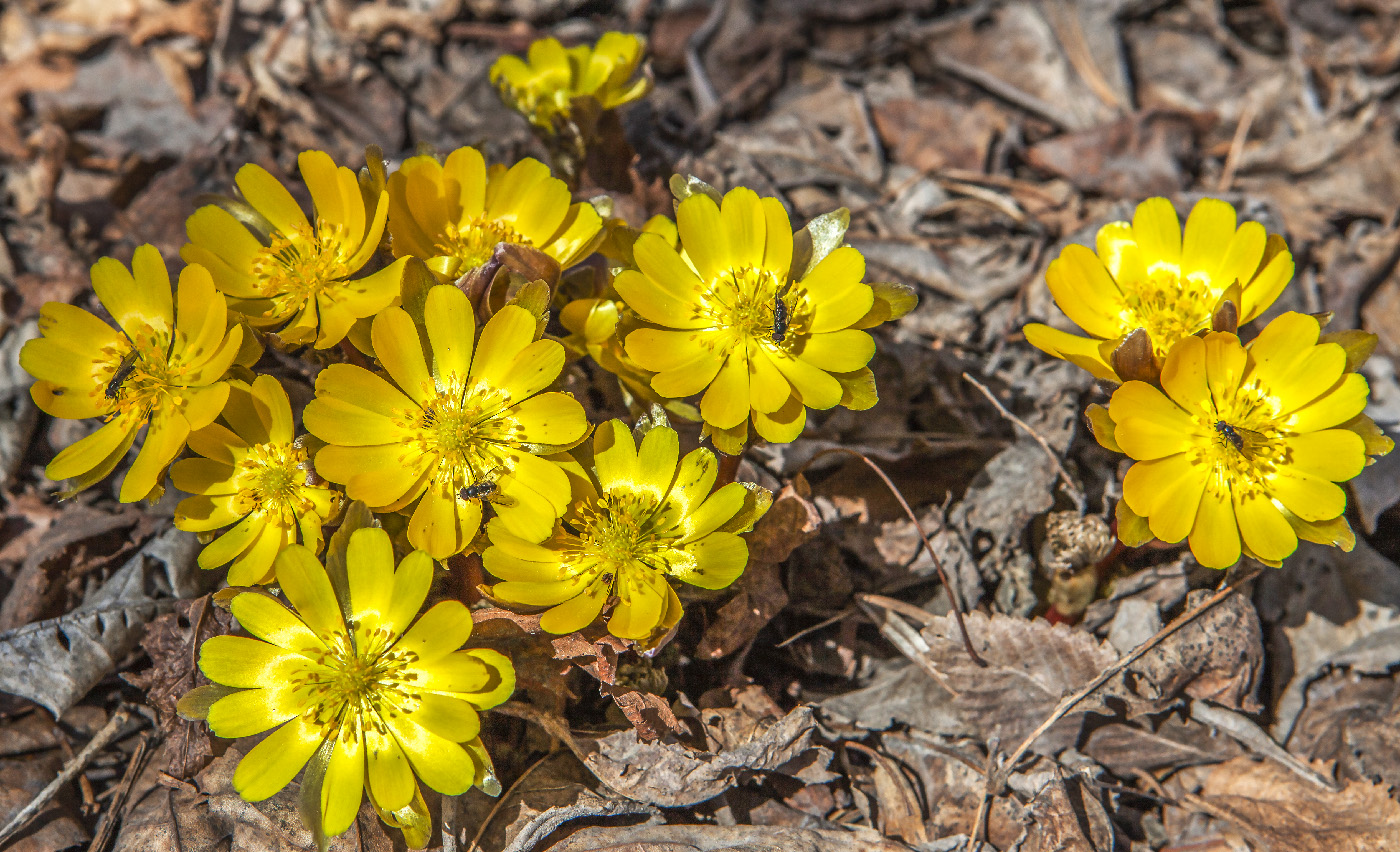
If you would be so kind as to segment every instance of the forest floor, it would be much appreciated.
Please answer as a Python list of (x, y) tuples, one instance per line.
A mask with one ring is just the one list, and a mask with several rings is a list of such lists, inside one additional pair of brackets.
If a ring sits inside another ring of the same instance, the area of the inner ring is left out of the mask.
[[(171, 528), (172, 496), (153, 506), (117, 503), (110, 482), (63, 502), (43, 466), (88, 426), (38, 414), (17, 355), (48, 300), (94, 306), (88, 266), (151, 242), (178, 268), (185, 219), (202, 193), (228, 192), (238, 167), (255, 161), (294, 184), (296, 154), (313, 147), (353, 166), (373, 143), (395, 164), (416, 150), (476, 145), (495, 163), (541, 153), (525, 122), (505, 108), (486, 77), (491, 62), (549, 33), (574, 44), (613, 29), (646, 34), (657, 88), (622, 119), (637, 158), (630, 192), (614, 193), (615, 212), (635, 224), (672, 208), (666, 181), (673, 172), (782, 199), (797, 223), (844, 206), (873, 279), (917, 287), (918, 309), (877, 331), (878, 407), (817, 415), (796, 443), (752, 448), (738, 476), (773, 487), (779, 501), (751, 536), (752, 564), (734, 588), (692, 600), (675, 639), (650, 659), (594, 636), (550, 638), (499, 611), (480, 611), (476, 637), (513, 653), (522, 689), (485, 719), (504, 796), (433, 797), (434, 847), (450, 850), (918, 850), (1238, 852), (1376, 852), (1400, 848), (1400, 452), (1381, 459), (1349, 484), (1354, 551), (1305, 544), (1279, 569), (1204, 570), (1180, 546), (1130, 549), (1080, 571), (1081, 607), (1051, 610), (1046, 521), (1113, 514), (1123, 469), (1083, 427), (1083, 406), (1107, 396), (1085, 373), (1032, 349), (1019, 329), (1031, 320), (1069, 328), (1045, 288), (1046, 264), (1150, 196), (1167, 195), (1183, 213), (1201, 196), (1219, 197), (1288, 240), (1298, 271), (1272, 311), (1333, 312), (1333, 326), (1376, 333), (1369, 415), (1400, 436), (1400, 5), (1392, 0), (989, 0), (718, 0), (718, 4), (672, 0), (9, 0), (0, 9), (0, 755), (0, 825), (36, 802), (39, 810), (0, 850), (302, 850), (314, 847), (297, 818), (295, 789), (252, 805), (232, 791), (232, 768), (252, 742), (219, 740), (173, 713), (175, 699), (197, 682), (196, 642), (231, 626), (208, 596), (220, 574), (196, 569), (194, 536)], [(368, 807), (333, 849), (404, 847)], [(964, 647), (921, 528), (963, 603), (979, 666)], [(578, 374), (570, 378), (594, 421), (626, 413)], [(855, 450), (887, 472), (918, 523), (863, 459), (828, 449)], [(311, 375), (282, 377), (294, 401), (311, 397)]]

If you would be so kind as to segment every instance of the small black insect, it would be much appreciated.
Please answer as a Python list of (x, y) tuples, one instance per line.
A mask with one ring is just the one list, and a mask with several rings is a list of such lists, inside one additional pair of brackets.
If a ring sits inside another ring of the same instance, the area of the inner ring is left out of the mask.
[(118, 365), (106, 387), (105, 395), (108, 400), (115, 399), (119, 394), (124, 383), (134, 369), (140, 353), (133, 349), (124, 356)]
[(492, 481), (485, 481), (465, 486), (460, 492), (459, 497), (464, 500), (483, 499), (490, 497), (496, 490), (496, 483)]
[(1218, 433), (1222, 436), (1239, 452), (1243, 452), (1245, 443), (1244, 438), (1235, 427), (1222, 420), (1216, 422), (1214, 427)]
[(771, 338), (774, 343), (782, 343), (786, 335), (790, 320), (789, 308), (783, 299), (791, 286), (791, 282), (787, 282), (776, 294), (773, 313), (773, 329)]

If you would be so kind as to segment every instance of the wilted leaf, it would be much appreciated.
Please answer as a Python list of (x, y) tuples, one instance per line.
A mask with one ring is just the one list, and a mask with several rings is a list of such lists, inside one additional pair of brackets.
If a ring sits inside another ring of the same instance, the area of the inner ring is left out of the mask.
[(599, 850), (652, 850), (656, 852), (908, 852), (908, 846), (879, 837), (872, 829), (857, 827), (847, 830), (826, 830), (774, 826), (666, 825), (644, 825), (625, 827), (592, 826), (584, 828), (548, 848), (548, 852), (595, 852)]
[(797, 547), (814, 536), (821, 524), (821, 516), (813, 504), (789, 483), (779, 494), (771, 507), (746, 537), (750, 555), (749, 565), (736, 585), (738, 594), (718, 610), (715, 620), (706, 628), (696, 654), (703, 659), (715, 659), (733, 653), (747, 645), (788, 602), (789, 598), (780, 578), (779, 567)]
[(78, 702), (93, 686), (115, 670), (117, 662), (135, 648), (148, 621), (171, 608), (171, 600), (152, 597), (157, 575), (162, 578), (167, 589), (186, 590), (200, 546), (193, 535), (172, 529), (154, 539), (120, 569), (78, 609), (66, 615), (0, 634), (0, 690), (29, 698), (58, 716)]
[[(1050, 715), (1063, 696), (1083, 686), (1118, 659), (1115, 650), (1088, 634), (1041, 620), (972, 612), (964, 618), (976, 652), (989, 664), (980, 668), (967, 653), (953, 617), (939, 617), (920, 634), (929, 646), (926, 659), (945, 677), (945, 687), (955, 694), (950, 698), (962, 721), (983, 741), (999, 736), (1003, 743), (1017, 744)], [(1036, 741), (1035, 750), (1052, 754), (1075, 743), (1085, 711), (1093, 708), (1086, 703), (1056, 724)]]
[(1095, 794), (1080, 777), (1070, 776), (1056, 779), (1046, 786), (1030, 804), (1031, 823), (1026, 842), (1019, 847), (1024, 852), (1113, 852), (1115, 833), (1107, 812)]
[[(813, 784), (833, 778), (824, 768), (832, 755), (828, 749), (812, 744), (815, 722), (810, 706), (800, 706), (776, 721), (746, 719), (743, 710), (706, 710), (702, 718), (707, 734), (718, 738), (725, 745), (714, 752), (696, 750), (677, 742), (642, 743), (635, 730), (621, 731), (593, 742), (596, 751), (586, 756), (585, 765), (606, 785), (631, 799), (665, 807), (683, 807), (703, 802), (748, 779), (770, 773), (793, 776)], [(734, 737), (736, 722), (748, 722), (740, 736)]]
[(1241, 757), (1213, 767), (1196, 770), (1204, 775), (1198, 795), (1204, 811), (1227, 822), (1255, 848), (1269, 852), (1383, 852), (1400, 848), (1400, 804), (1388, 795), (1386, 787), (1354, 781), (1337, 792), (1323, 790), (1276, 763)]
[[(1182, 695), (1208, 700), (1231, 709), (1257, 713), (1261, 706), (1254, 696), (1257, 678), (1263, 663), (1262, 634), (1257, 613), (1247, 597), (1235, 593), (1177, 631), (1133, 664), (1123, 678), (1133, 697), (1130, 715), (1159, 711), (1172, 704)], [(1186, 605), (1188, 609), (1210, 595), (1207, 589), (1188, 594)]]

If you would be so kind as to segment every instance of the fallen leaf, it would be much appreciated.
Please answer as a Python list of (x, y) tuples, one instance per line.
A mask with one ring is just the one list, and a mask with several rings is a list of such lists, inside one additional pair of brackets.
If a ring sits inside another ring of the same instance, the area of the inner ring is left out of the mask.
[(1056, 779), (1046, 786), (1029, 805), (1031, 821), (1025, 842), (1018, 847), (1024, 852), (1111, 852), (1115, 848), (1113, 823), (1100, 800), (1081, 777), (1065, 776)]

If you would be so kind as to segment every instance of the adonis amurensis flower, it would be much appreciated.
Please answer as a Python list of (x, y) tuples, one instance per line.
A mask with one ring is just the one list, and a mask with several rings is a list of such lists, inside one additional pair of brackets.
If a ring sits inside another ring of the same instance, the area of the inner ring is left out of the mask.
[(509, 604), (550, 607), (541, 617), (541, 628), (552, 633), (567, 633), (586, 627), (613, 600), (607, 628), (619, 638), (643, 639), (674, 626), (682, 614), (681, 603), (669, 581), (673, 579), (705, 589), (725, 588), (741, 575), (748, 561), (748, 546), (739, 533), (750, 530), (772, 500), (767, 490), (744, 483), (729, 483), (714, 491), (718, 468), (714, 453), (701, 447), (680, 459), (678, 436), (658, 413), (659, 424), (653, 426), (638, 445), (622, 421), (613, 420), (597, 428), (590, 469), (579, 481), (582, 492), (551, 537), (539, 544), (519, 536), (495, 520), (487, 526), (491, 544), (483, 555), (486, 570), (505, 581), (490, 587), (491, 596)]
[(326, 570), (308, 548), (294, 544), (277, 557), (277, 578), (292, 609), (268, 595), (248, 591), (233, 598), (231, 611), (251, 637), (219, 636), (207, 640), (200, 650), (199, 667), (217, 686), (200, 688), (180, 702), (184, 714), (205, 719), (216, 736), (236, 739), (276, 729), (242, 758), (233, 775), (234, 788), (248, 801), (266, 800), (287, 785), (310, 762), (320, 776), (319, 786), (303, 779), (303, 790), (319, 788), (319, 802), (314, 803), (325, 835), (341, 834), (353, 823), (365, 790), (385, 821), (402, 823), (405, 812), (427, 818), (417, 780), (445, 795), (458, 795), (495, 776), (480, 738), (480, 710), (499, 705), (514, 691), (515, 675), (509, 658), (489, 649), (461, 649), (472, 633), (472, 619), (464, 604), (447, 599), (418, 616), (432, 581), (433, 563), (428, 554), (415, 550), (395, 568), (389, 535), (376, 527), (353, 531), (345, 555), (348, 596), (339, 600)]
[(601, 239), (602, 218), (590, 203), (573, 203), (566, 183), (551, 176), (548, 166), (528, 157), (508, 168), (499, 165), (488, 170), (481, 152), (467, 146), (451, 152), (443, 163), (428, 155), (411, 156), (387, 181), (390, 204), (389, 228), (395, 256), (419, 256), (442, 281), (451, 281), (487, 261), (498, 243), (510, 243), (539, 249), (567, 269), (590, 254)]
[(1247, 346), (1234, 334), (1218, 332), (1183, 338), (1168, 353), (1161, 374), (1161, 389), (1140, 381), (1125, 382), (1114, 394), (1107, 409), (1095, 405), (1089, 412), (1097, 438), (1105, 446), (1136, 460), (1125, 477), (1119, 513), (1119, 534), (1131, 545), (1153, 537), (1172, 543), (1189, 538), (1191, 551), (1202, 565), (1225, 569), (1245, 554), (1272, 565), (1294, 552), (1300, 539), (1350, 548), (1355, 539), (1344, 517), (1346, 494), (1337, 484), (1358, 475), (1371, 456), (1386, 453), (1394, 446), (1363, 413), (1368, 398), (1368, 383), (1355, 370), (1365, 358), (1354, 349), (1320, 337), (1320, 322), (1312, 316), (1289, 312), (1274, 320)]
[(404, 260), (355, 279), (374, 256), (382, 237), (389, 210), (387, 195), (382, 190), (367, 200), (353, 171), (336, 165), (327, 153), (308, 150), (298, 156), (299, 170), (313, 201), (313, 216), (309, 219), (287, 189), (260, 165), (248, 164), (241, 168), (234, 179), (244, 199), (202, 206), (185, 222), (189, 242), (180, 252), (185, 260), (207, 266), (217, 286), (233, 300), (232, 307), (256, 327), (275, 327), (283, 341), (296, 345), (312, 343), (320, 350), (340, 343), (357, 319), (373, 316), (399, 296)]
[(349, 498), (366, 502), (378, 512), (410, 510), (409, 542), (440, 560), (467, 549), (481, 527), (483, 504), (491, 502), (503, 524), (524, 536), (545, 537), (567, 505), (570, 492), (568, 477), (557, 464), (542, 457), (574, 446), (589, 428), (582, 406), (569, 394), (545, 391), (564, 368), (564, 352), (559, 342), (539, 339), (536, 317), (521, 307), (507, 304), (486, 323), (474, 347), (475, 317), (467, 297), (453, 286), (430, 287), (424, 310), (429, 351), (425, 352), (412, 319), (400, 308), (388, 308), (373, 320), (372, 343), (388, 378), (354, 365), (332, 364), (317, 376), (316, 397), (305, 409), (304, 422), (310, 433), (329, 444), (315, 455), (316, 470), (329, 481), (344, 484)]
[(238, 356), (243, 328), (228, 328), (226, 303), (204, 268), (193, 264), (182, 271), (174, 301), (166, 265), (153, 245), (137, 247), (130, 271), (114, 258), (103, 258), (91, 268), (92, 282), (98, 298), (119, 325), (116, 330), (86, 310), (54, 301), (42, 306), (39, 324), (42, 337), (25, 343), (19, 364), (37, 379), (30, 392), (38, 408), (53, 416), (71, 419), (101, 418), (106, 422), (95, 432), (60, 452), (49, 464), (45, 474), (54, 480), (76, 479), (70, 494), (89, 487), (112, 472), (133, 444), (141, 427), (150, 425), (142, 448), (122, 483), (118, 498), (125, 503), (159, 495), (165, 470), (184, 447), (191, 430), (204, 428), (220, 414), (229, 392), (223, 377)]
[(868, 365), (876, 347), (867, 329), (893, 316), (879, 310), (873, 286), (863, 282), (866, 267), (861, 253), (850, 246), (829, 246), (828, 252), (794, 268), (794, 235), (782, 203), (741, 187), (729, 191), (718, 204), (708, 193), (691, 194), (677, 205), (679, 252), (659, 234), (641, 233), (632, 248), (637, 269), (622, 271), (614, 287), (628, 306), (650, 325), (631, 332), (625, 340), (626, 353), (643, 369), (653, 372), (651, 388), (663, 397), (678, 398), (701, 394), (700, 410), (709, 434), (724, 453), (741, 451), (750, 419), (760, 437), (773, 442), (791, 442), (803, 431), (807, 408), (826, 409), (839, 405), (862, 411), (877, 401)]
[(1267, 235), (1262, 224), (1250, 221), (1236, 227), (1236, 212), (1226, 201), (1204, 198), (1193, 207), (1183, 232), (1172, 204), (1164, 198), (1151, 198), (1138, 206), (1132, 222), (1112, 222), (1097, 231), (1097, 253), (1082, 245), (1070, 244), (1049, 267), (1045, 278), (1059, 309), (1090, 336), (1082, 337), (1035, 323), (1025, 326), (1027, 341), (1049, 354), (1072, 362), (1102, 379), (1118, 382), (1111, 355), (1127, 335), (1141, 328), (1149, 335), (1154, 361), (1159, 365), (1178, 340), (1207, 329), (1225, 300), (1234, 301), (1239, 325), (1256, 318), (1275, 301), (1293, 275), (1294, 261), (1280, 237)]
[(319, 552), (323, 529), (340, 503), (340, 495), (315, 475), (306, 441), (295, 440), (293, 416), (287, 394), (273, 377), (259, 375), (252, 385), (232, 384), (222, 420), (191, 434), (189, 444), (202, 457), (182, 459), (173, 465), (171, 473), (174, 486), (193, 495), (177, 506), (174, 525), (186, 531), (207, 532), (232, 526), (200, 552), (199, 565), (207, 570), (229, 563), (228, 584), (240, 586), (272, 582), (274, 559), (285, 548), (300, 541)]
[(566, 49), (553, 37), (536, 40), (529, 47), (526, 61), (514, 55), (503, 55), (491, 67), (490, 80), (499, 89), (505, 103), (523, 115), (535, 126), (547, 132), (558, 132), (561, 121), (574, 117), (576, 99), (591, 98), (595, 110), (608, 110), (639, 99), (651, 89), (651, 79), (645, 76), (632, 79), (645, 51), (646, 41), (638, 36), (608, 31), (593, 46), (581, 45)]

